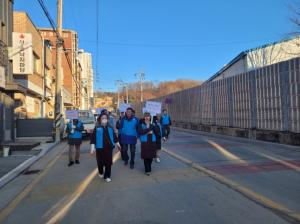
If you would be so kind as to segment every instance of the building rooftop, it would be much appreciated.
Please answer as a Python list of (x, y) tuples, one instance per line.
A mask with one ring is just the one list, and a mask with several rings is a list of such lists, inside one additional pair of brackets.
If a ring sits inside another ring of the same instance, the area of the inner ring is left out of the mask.
[(216, 78), (225, 71), (233, 65), (238, 61), (241, 59), (242, 59), (247, 56), (248, 53), (269, 47), (270, 46), (274, 46), (274, 45), (286, 42), (300, 38), (300, 36), (294, 36), (296, 37), (286, 38), (279, 41), (274, 42), (263, 45), (253, 48), (243, 51), (239, 54), (223, 67), (216, 73), (203, 83), (209, 82), (215, 79)]

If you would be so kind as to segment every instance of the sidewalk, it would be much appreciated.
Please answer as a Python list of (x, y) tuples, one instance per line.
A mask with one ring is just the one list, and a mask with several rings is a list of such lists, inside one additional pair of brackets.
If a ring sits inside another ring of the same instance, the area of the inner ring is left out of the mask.
[(50, 150), (58, 144), (57, 142), (47, 143), (44, 142), (30, 150), (26, 151), (13, 151), (9, 157), (0, 157), (0, 188), (16, 177), (30, 166), (44, 155)]

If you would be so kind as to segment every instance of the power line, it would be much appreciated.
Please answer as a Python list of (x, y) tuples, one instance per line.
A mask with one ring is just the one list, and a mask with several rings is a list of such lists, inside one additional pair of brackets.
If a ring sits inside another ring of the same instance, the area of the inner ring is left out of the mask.
[(44, 0), (38, 0), (39, 3), (45, 14), (47, 18), (50, 23), (51, 26), (57, 37), (58, 38), (60, 38), (60, 34), (58, 32), (56, 28), (56, 25), (50, 15), (43, 1)]
[(214, 46), (231, 45), (238, 44), (251, 43), (259, 41), (263, 41), (268, 40), (271, 38), (267, 38), (258, 40), (238, 41), (223, 42), (207, 43), (173, 43), (175, 44), (169, 43), (135, 43), (115, 42), (111, 42), (95, 40), (79, 40), (82, 42), (86, 42), (95, 43), (98, 45), (99, 43), (104, 45), (123, 46), (127, 46), (146, 47), (188, 47), (207, 46)]
[(58, 41), (62, 41), (63, 46), (63, 50), (67, 60), (68, 66), (71, 71), (71, 74), (75, 82), (77, 88), (79, 89), (81, 95), (81, 92), (80, 85), (77, 81), (74, 74), (73, 75), (72, 65), (68, 54), (66, 49), (65, 44), (62, 37), (61, 37), (56, 28), (56, 25), (51, 17), (43, 0), (38, 0), (38, 1), (46, 16), (51, 26), (53, 31), (56, 35), (56, 39), (57, 37)]

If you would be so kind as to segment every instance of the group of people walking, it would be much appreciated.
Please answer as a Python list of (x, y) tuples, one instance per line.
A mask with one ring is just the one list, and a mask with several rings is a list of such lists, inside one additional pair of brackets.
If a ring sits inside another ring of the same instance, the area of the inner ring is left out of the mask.
[[(121, 151), (121, 158), (126, 166), (129, 164), (130, 169), (134, 169), (135, 165), (136, 144), (138, 139), (141, 141), (141, 157), (144, 161), (145, 174), (149, 176), (152, 170), (152, 164), (153, 160), (159, 163), (160, 161), (159, 153), (161, 149), (161, 142), (169, 139), (171, 120), (165, 109), (160, 119), (156, 116), (151, 117), (150, 113), (146, 112), (142, 119), (138, 119), (135, 115), (133, 108), (127, 108), (126, 113), (122, 112), (118, 121), (114, 125), (114, 122), (107, 110), (103, 110), (97, 119), (96, 125), (90, 138), (90, 153), (95, 154), (98, 168), (99, 176), (107, 182), (111, 182), (111, 167), (113, 163), (113, 149), (116, 148)], [(73, 152), (74, 145), (76, 149), (75, 163), (79, 163), (80, 146), (82, 137), (80, 132), (84, 129), (81, 121), (73, 121), (68, 124), (67, 128), (69, 148), (69, 166), (74, 165)], [(130, 151), (130, 155), (129, 157), (128, 151)]]

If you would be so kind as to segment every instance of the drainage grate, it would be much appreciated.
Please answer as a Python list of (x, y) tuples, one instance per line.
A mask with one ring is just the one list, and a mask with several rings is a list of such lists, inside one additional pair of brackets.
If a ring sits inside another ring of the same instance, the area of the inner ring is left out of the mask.
[(30, 175), (39, 173), (41, 170), (27, 170), (27, 171), (22, 174), (24, 175)]

